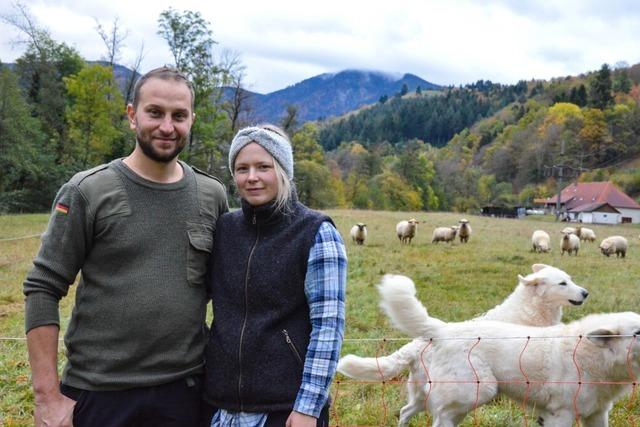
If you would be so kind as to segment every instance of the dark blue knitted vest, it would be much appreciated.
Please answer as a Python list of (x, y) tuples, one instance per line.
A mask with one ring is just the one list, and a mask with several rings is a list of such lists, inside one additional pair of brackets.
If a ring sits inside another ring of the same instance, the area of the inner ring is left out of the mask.
[(212, 265), (212, 279), (209, 284), (213, 307), (214, 319), (206, 352), (206, 400), (216, 407), (234, 411), (265, 412), (292, 409), (301, 383), (303, 366), (311, 330), (309, 310), (304, 291), (304, 283), (309, 253), (321, 223), (331, 219), (306, 207), (294, 199), (287, 214), (275, 212), (272, 205), (254, 208), (243, 201), (243, 209), (220, 216), (217, 224)]

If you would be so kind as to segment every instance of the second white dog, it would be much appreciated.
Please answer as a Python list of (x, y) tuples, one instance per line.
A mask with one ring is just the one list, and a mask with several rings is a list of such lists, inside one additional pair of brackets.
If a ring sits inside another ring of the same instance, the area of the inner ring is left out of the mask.
[(381, 305), (395, 326), (411, 336), (434, 341), (426, 351), (430, 353), (428, 393), (427, 406), (433, 417), (435, 427), (452, 427), (458, 425), (471, 410), (490, 401), (500, 393), (522, 402), (534, 409), (544, 427), (570, 427), (577, 418), (581, 419), (583, 427), (607, 427), (608, 414), (614, 403), (632, 388), (631, 383), (640, 375), (640, 314), (630, 312), (590, 315), (572, 323), (545, 327), (533, 327), (495, 321), (477, 320), (458, 323), (446, 323), (429, 316), (426, 309), (415, 296), (415, 286), (409, 278), (402, 276), (385, 276), (379, 288), (382, 300)]

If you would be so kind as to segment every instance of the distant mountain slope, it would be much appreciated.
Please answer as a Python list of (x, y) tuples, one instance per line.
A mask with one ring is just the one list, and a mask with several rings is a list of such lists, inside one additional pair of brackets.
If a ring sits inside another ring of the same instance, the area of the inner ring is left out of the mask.
[(441, 87), (411, 74), (396, 76), (374, 71), (347, 70), (334, 74), (323, 74), (302, 81), (287, 88), (263, 95), (253, 93), (249, 98), (252, 105), (253, 119), (259, 121), (279, 122), (286, 112), (287, 106), (292, 105), (298, 106), (298, 120), (302, 122), (334, 116), (338, 116), (367, 104), (375, 103), (384, 95), (391, 97), (400, 91), (406, 83), (408, 91), (415, 91), (418, 86), (423, 90), (439, 90)]

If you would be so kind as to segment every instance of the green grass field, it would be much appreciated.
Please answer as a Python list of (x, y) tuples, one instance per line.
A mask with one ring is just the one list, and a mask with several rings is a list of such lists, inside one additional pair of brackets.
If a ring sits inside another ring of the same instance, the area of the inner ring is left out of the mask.
[[(596, 243), (583, 243), (577, 257), (561, 256), (559, 250), (560, 230), (568, 224), (555, 223), (551, 217), (536, 217), (524, 219), (500, 219), (466, 215), (474, 231), (469, 244), (431, 244), (431, 232), (435, 226), (454, 225), (463, 215), (450, 213), (394, 212), (329, 210), (345, 240), (349, 257), (346, 336), (342, 352), (370, 356), (388, 354), (406, 342), (406, 337), (391, 327), (386, 317), (379, 311), (376, 285), (384, 273), (406, 274), (416, 282), (419, 297), (427, 307), (431, 315), (447, 321), (461, 321), (479, 315), (502, 301), (516, 287), (518, 274), (527, 275), (533, 263), (551, 264), (568, 272), (576, 283), (588, 289), (591, 295), (583, 306), (566, 308), (564, 320), (569, 321), (593, 312), (637, 311), (640, 300), (640, 227), (636, 225), (592, 226), (598, 238)], [(0, 426), (31, 426), (32, 400), (25, 344), (23, 338), (23, 308), (22, 281), (39, 246), (38, 238), (6, 240), (41, 233), (46, 225), (47, 215), (22, 215), (18, 216), (0, 216), (0, 375)], [(365, 425), (388, 426), (397, 424), (398, 411), (406, 402), (404, 377), (391, 382), (363, 384), (338, 375), (332, 389), (334, 402), (332, 425)], [(512, 426), (535, 425), (533, 419), (524, 417), (519, 403), (500, 399), (497, 403), (480, 408), (465, 419), (463, 426)], [(640, 426), (640, 399), (634, 396), (619, 401), (610, 414), (610, 425), (614, 427)], [(599, 253), (598, 242), (604, 237), (617, 234), (628, 237), (629, 248), (626, 259), (607, 258)], [(421, 221), (411, 246), (401, 245), (395, 235), (395, 223), (413, 217)], [(546, 230), (552, 237), (552, 253), (536, 255), (530, 251), (530, 235), (537, 228)], [(369, 236), (364, 246), (357, 246), (349, 240), (349, 230), (355, 222), (366, 222)], [(68, 320), (73, 298), (72, 292), (62, 305), (63, 329)], [(411, 426), (430, 426), (430, 417), (423, 414), (413, 419)]]

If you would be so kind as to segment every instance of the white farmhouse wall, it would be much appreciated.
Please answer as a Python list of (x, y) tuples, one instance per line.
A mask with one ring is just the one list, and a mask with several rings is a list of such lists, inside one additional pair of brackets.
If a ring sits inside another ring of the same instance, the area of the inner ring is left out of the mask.
[[(640, 223), (640, 209), (633, 209), (619, 208), (615, 208), (620, 211), (621, 215), (621, 217), (629, 217), (632, 219), (632, 223), (636, 224)], [(623, 220), (621, 219), (618, 221), (620, 222)]]
[(593, 223), (593, 216), (591, 212), (582, 212), (578, 214), (578, 221), (584, 223)]
[(616, 224), (621, 222), (621, 215), (617, 213), (607, 212), (592, 212), (593, 218), (592, 222), (600, 224)]

